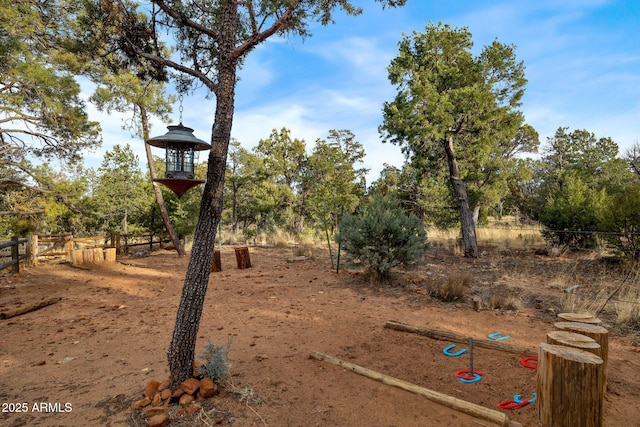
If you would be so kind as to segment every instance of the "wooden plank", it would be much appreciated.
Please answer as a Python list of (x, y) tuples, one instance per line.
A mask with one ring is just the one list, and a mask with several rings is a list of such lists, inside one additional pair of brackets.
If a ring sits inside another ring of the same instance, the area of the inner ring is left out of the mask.
[(509, 427), (521, 427), (521, 424), (511, 420), (504, 413), (469, 402), (432, 390), (374, 371), (339, 359), (319, 352), (314, 352), (309, 356), (314, 359), (324, 361), (344, 368), (350, 371), (377, 381), (424, 397), (431, 401), (452, 409), (483, 420), (491, 422), (500, 426)]
[[(400, 331), (413, 333), (434, 339), (465, 344), (469, 343), (469, 336), (467, 336), (447, 331), (442, 331), (426, 328), (421, 328), (393, 321), (387, 321), (384, 327)], [(511, 353), (529, 357), (534, 357), (538, 354), (537, 350), (518, 346), (505, 343), (501, 341), (497, 341), (474, 338), (473, 343), (475, 347), (479, 347)]]

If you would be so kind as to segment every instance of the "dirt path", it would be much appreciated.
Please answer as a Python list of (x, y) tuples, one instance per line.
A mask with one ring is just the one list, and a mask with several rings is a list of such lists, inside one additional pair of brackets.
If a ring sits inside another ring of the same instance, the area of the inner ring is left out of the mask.
[[(452, 376), (456, 370), (468, 368), (468, 357), (446, 357), (441, 350), (449, 343), (383, 328), (387, 320), (452, 331), (477, 339), (498, 331), (511, 336), (509, 343), (535, 349), (552, 328), (551, 317), (532, 307), (514, 313), (485, 310), (478, 312), (466, 305), (430, 302), (418, 289), (399, 286), (376, 288), (366, 285), (360, 275), (330, 272), (326, 262), (286, 263), (292, 250), (251, 248), (252, 269), (236, 270), (233, 249), (222, 249), (223, 272), (212, 274), (200, 328), (197, 355), (208, 341), (223, 345), (231, 338), (230, 358), (233, 384), (259, 398), (240, 401), (240, 395), (230, 392), (211, 400), (217, 411), (209, 411), (220, 425), (249, 426), (475, 426), (489, 424), (429, 402), (424, 398), (390, 387), (309, 357), (316, 350), (346, 361), (490, 408), (516, 394), (527, 396), (535, 391), (536, 371), (522, 367), (518, 356), (486, 349), (474, 350), (474, 367), (484, 373), (481, 382), (463, 385)], [(188, 259), (163, 251), (86, 270), (53, 263), (15, 275), (0, 276), (0, 311), (45, 298), (61, 295), (60, 303), (0, 322), (0, 426), (31, 426), (144, 425), (129, 409), (131, 402), (140, 398), (147, 380), (168, 378), (166, 355)], [(610, 340), (609, 385), (606, 406), (607, 426), (640, 425), (640, 388), (635, 378), (640, 369), (640, 355), (630, 339), (613, 335)], [(529, 426), (537, 426), (535, 404), (507, 412), (510, 418)], [(425, 271), (462, 269), (467, 261), (456, 257), (425, 266)], [(175, 420), (171, 425), (198, 425)]]

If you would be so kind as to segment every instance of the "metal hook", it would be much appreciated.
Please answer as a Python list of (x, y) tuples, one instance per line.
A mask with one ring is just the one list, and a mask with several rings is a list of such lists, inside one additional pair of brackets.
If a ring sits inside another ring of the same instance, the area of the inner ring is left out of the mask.
[(501, 341), (499, 340), (504, 340), (510, 338), (510, 336), (509, 335), (501, 336), (502, 334), (502, 332), (496, 332), (488, 335), (488, 338), (494, 340)]
[(453, 356), (451, 357), (459, 356), (465, 353), (467, 351), (464, 348), (454, 353), (451, 352), (452, 349), (456, 347), (456, 345), (455, 344), (451, 344), (443, 349), (443, 353), (448, 356)]

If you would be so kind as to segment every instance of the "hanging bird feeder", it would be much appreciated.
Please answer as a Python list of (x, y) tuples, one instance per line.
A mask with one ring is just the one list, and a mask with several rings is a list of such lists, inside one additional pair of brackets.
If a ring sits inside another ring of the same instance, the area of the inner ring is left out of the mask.
[(154, 179), (154, 181), (162, 184), (169, 188), (179, 197), (191, 188), (205, 182), (202, 180), (196, 180), (194, 172), (194, 160), (197, 151), (209, 150), (211, 145), (197, 138), (193, 134), (193, 129), (183, 126), (181, 122), (179, 125), (168, 126), (169, 131), (165, 135), (153, 137), (147, 140), (146, 143), (152, 146), (165, 149), (166, 155), (166, 162), (165, 177), (162, 179)]

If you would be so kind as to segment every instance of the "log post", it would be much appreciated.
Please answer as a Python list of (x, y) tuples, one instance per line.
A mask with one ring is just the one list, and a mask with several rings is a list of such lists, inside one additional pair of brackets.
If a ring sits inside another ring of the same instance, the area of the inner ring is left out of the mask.
[(72, 236), (64, 236), (63, 238), (65, 241), (64, 245), (65, 257), (67, 262), (72, 262), (73, 265), (77, 264), (76, 260), (74, 257), (77, 255), (73, 253), (75, 252), (75, 247)]
[(20, 271), (20, 267), (19, 246), (19, 238), (16, 236), (12, 236), (11, 241), (12, 241), (11, 250), (11, 257), (14, 262), (12, 269), (12, 272), (17, 275)]
[(32, 233), (27, 235), (27, 262), (29, 266), (33, 267), (37, 267), (38, 263), (38, 235)]
[(603, 360), (599, 357), (586, 351), (568, 347), (541, 343), (539, 348), (537, 384), (538, 400), (538, 415), (543, 427), (599, 427), (603, 426), (605, 385), (603, 370)]
[(115, 262), (116, 260), (116, 249), (114, 248), (105, 248), (104, 251), (104, 257), (106, 262)]
[(581, 334), (565, 331), (554, 331), (547, 333), (547, 343), (554, 345), (562, 345), (587, 351), (592, 353), (602, 358), (601, 356), (602, 352), (601, 346), (592, 338)]
[(578, 333), (594, 339), (599, 344), (601, 348), (599, 356), (602, 358), (604, 371), (607, 372), (608, 362), (608, 330), (601, 326), (584, 323), (572, 322), (556, 322), (554, 325), (555, 330)]
[(218, 272), (222, 271), (221, 264), (221, 257), (220, 250), (214, 250), (212, 266), (211, 267), (211, 271), (214, 272)]
[(238, 269), (240, 269), (251, 268), (251, 264), (249, 252), (248, 247), (241, 247), (239, 248), (235, 248), (235, 251)]
[(556, 316), (562, 321), (584, 323), (596, 325), (601, 325), (602, 321), (593, 315), (584, 313), (560, 313)]

